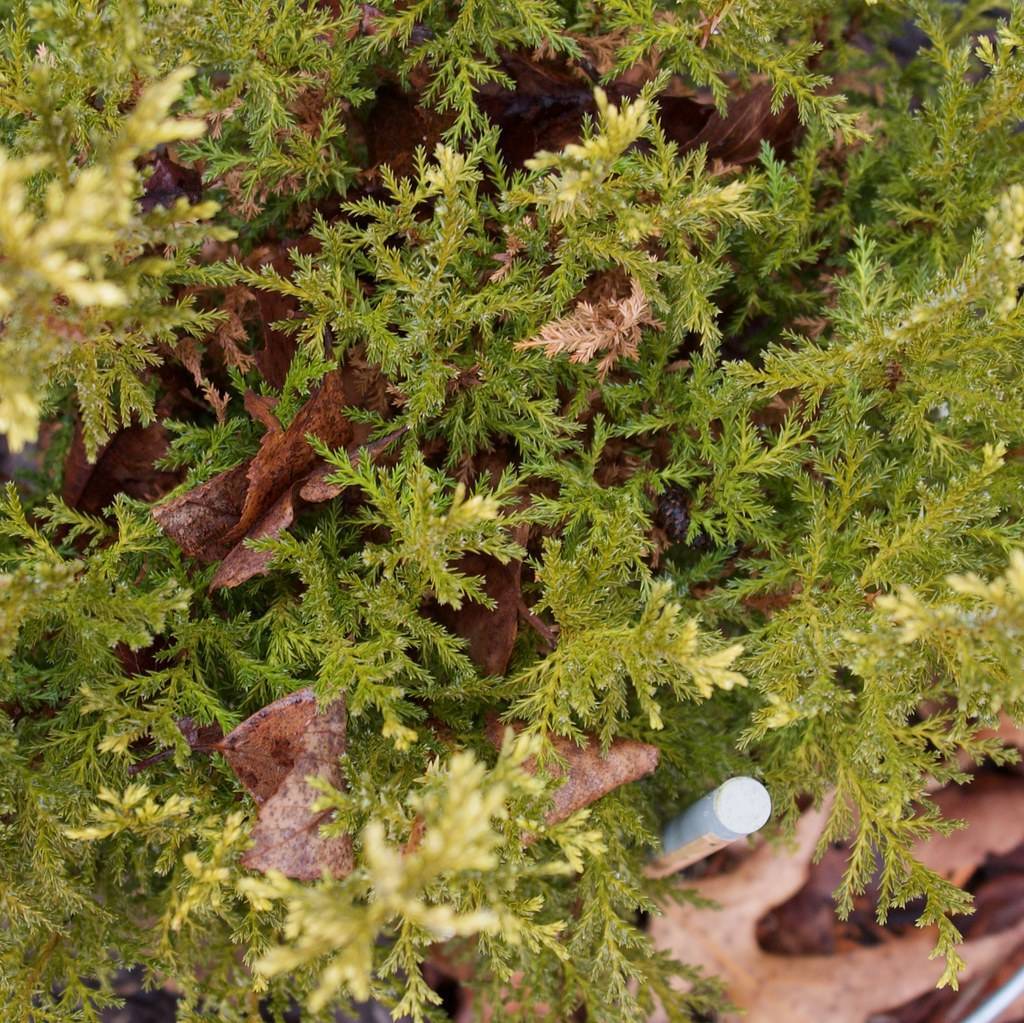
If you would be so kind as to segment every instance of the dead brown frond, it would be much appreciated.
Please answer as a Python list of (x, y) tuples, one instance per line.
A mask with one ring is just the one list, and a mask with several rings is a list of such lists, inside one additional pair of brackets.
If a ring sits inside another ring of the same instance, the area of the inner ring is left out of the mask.
[(637, 357), (642, 327), (662, 328), (663, 324), (654, 317), (648, 300), (638, 281), (632, 278), (630, 294), (623, 298), (608, 298), (592, 303), (581, 300), (569, 315), (545, 324), (536, 336), (518, 343), (516, 347), (520, 349), (542, 348), (548, 357), (567, 354), (573, 363), (591, 362), (597, 355), (602, 354), (598, 367), (598, 374), (602, 379), (619, 359)]

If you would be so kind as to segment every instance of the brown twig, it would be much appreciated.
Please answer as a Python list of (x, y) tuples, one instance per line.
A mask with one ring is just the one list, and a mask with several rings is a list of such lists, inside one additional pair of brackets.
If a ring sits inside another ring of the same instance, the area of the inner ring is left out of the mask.
[(724, 0), (724, 2), (718, 11), (709, 17), (706, 17), (703, 22), (703, 33), (699, 44), (701, 49), (705, 49), (714, 33), (732, 5), (733, 0)]
[(557, 645), (557, 633), (538, 616), (531, 611), (520, 596), (518, 603), (518, 611), (521, 618), (534, 629), (543, 640), (549, 653), (553, 651)]

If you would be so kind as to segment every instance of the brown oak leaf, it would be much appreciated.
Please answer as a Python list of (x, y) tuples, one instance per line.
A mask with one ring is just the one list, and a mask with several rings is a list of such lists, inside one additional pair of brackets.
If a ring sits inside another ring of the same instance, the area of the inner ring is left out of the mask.
[(64, 462), (62, 498), (69, 506), (92, 515), (97, 515), (107, 507), (119, 492), (140, 500), (151, 502), (161, 497), (174, 487), (179, 479), (178, 474), (157, 469), (154, 464), (168, 452), (168, 432), (157, 422), (146, 426), (132, 425), (119, 430), (100, 448), (92, 462), (87, 458), (81, 425), (76, 423), (72, 443)]
[(310, 777), (322, 778), (339, 789), (345, 785), (338, 759), (345, 752), (347, 717), (344, 699), (339, 698), (318, 714), (313, 690), (303, 688), (268, 705), (239, 725), (216, 746), (260, 807), (257, 821), (252, 832), (252, 845), (241, 859), (244, 867), (263, 872), (273, 869), (298, 880), (318, 880), (325, 870), (336, 878), (347, 876), (354, 864), (351, 836), (324, 838), (318, 828), (330, 818), (330, 811), (313, 811), (310, 806), (319, 794), (306, 780)]
[(606, 753), (601, 753), (596, 738), (589, 736), (583, 748), (563, 737), (552, 737), (552, 741), (559, 754), (568, 761), (568, 767), (559, 773), (565, 780), (553, 795), (553, 805), (546, 818), (550, 825), (566, 819), (578, 810), (589, 805), (617, 788), (653, 773), (659, 762), (659, 750), (655, 746), (634, 740), (616, 739)]
[(249, 483), (238, 521), (224, 538), (233, 542), (242, 539), (256, 525), (288, 487), (303, 480), (320, 460), (306, 439), (311, 434), (332, 447), (346, 447), (365, 440), (370, 429), (362, 424), (354, 424), (345, 414), (345, 406), (360, 404), (349, 376), (344, 370), (335, 370), (327, 375), (317, 390), (295, 416), (287, 429), (273, 429), (264, 434), (260, 449), (251, 461), (247, 473)]
[[(800, 130), (796, 106), (791, 99), (785, 101), (777, 112), (772, 112), (772, 87), (766, 83), (756, 86), (748, 92), (735, 96), (729, 103), (725, 116), (713, 111), (699, 133), (688, 139), (675, 138), (687, 151), (706, 144), (708, 157), (727, 165), (740, 165), (753, 162), (759, 158), (762, 142), (768, 140), (778, 155), (788, 155)], [(663, 117), (662, 122), (669, 136), (674, 137), (671, 120)]]
[[(273, 325), (300, 317), (300, 305), (296, 297), (276, 291), (256, 288), (229, 291), (226, 296), (226, 309), (229, 323), (233, 312), (242, 325), (251, 325), (262, 343), (252, 354), (262, 377), (275, 388), (283, 387), (297, 344), (295, 336)], [(320, 242), (308, 234), (296, 240), (258, 246), (241, 261), (246, 268), (258, 270), (264, 267), (271, 267), (282, 276), (289, 277), (294, 271), (294, 255), (315, 255), (320, 250)]]
[(348, 406), (370, 407), (384, 411), (380, 373), (355, 356), (343, 367), (327, 374), (319, 387), (285, 429), (280, 426), (268, 401), (255, 395), (246, 397), (250, 412), (267, 427), (258, 452), (247, 463), (221, 473), (205, 483), (153, 510), (153, 515), (162, 528), (189, 555), (207, 563), (221, 561), (210, 588), (233, 587), (267, 570), (270, 554), (248, 549), (243, 541), (279, 535), (293, 523), (300, 500), (321, 500), (327, 498), (305, 488), (324, 465), (306, 438), (312, 434), (331, 447), (346, 447), (354, 454), (368, 437), (370, 427), (353, 422), (345, 413)]
[(202, 197), (202, 176), (196, 169), (175, 162), (170, 156), (165, 147), (161, 146), (142, 162), (152, 168), (144, 182), (142, 195), (139, 200), (140, 209), (148, 212), (158, 207), (171, 208), (179, 199), (184, 198), (191, 203), (198, 203)]
[(479, 603), (467, 601), (458, 609), (440, 605), (430, 606), (429, 614), (467, 642), (469, 656), (487, 675), (504, 675), (518, 634), (518, 626), (522, 564), (517, 559), (504, 563), (493, 557), (477, 553), (470, 553), (459, 559), (455, 566), (462, 574), (483, 576), (483, 589), (497, 604), (492, 610)]
[[(231, 588), (267, 571), (271, 555), (265, 552), (252, 550), (240, 541), (225, 555), (211, 581), (211, 589)], [(290, 489), (284, 492), (250, 530), (245, 539), (260, 539), (277, 536), (289, 528), (294, 522), (296, 511), (294, 492)]]
[[(580, 140), (584, 118), (597, 112), (593, 94), (593, 81), (584, 70), (561, 57), (546, 58), (535, 53), (506, 52), (501, 55), (500, 70), (515, 82), (515, 88), (509, 89), (499, 82), (486, 82), (478, 88), (478, 104), (499, 131), (499, 144), (505, 161), (512, 167), (520, 168), (541, 149), (556, 150)], [(621, 97), (615, 82), (610, 82), (607, 89), (613, 103)]]
[[(828, 812), (824, 810), (807, 812), (798, 824), (795, 848), (762, 844), (731, 872), (682, 883), (716, 907), (672, 903), (664, 906), (664, 915), (652, 921), (651, 937), (658, 948), (725, 980), (727, 996), (744, 1014), (720, 1016), (721, 1023), (784, 1023), (863, 1023), (872, 1015), (902, 1004), (934, 988), (944, 968), (940, 961), (928, 959), (935, 940), (930, 928), (872, 945), (858, 946), (834, 955), (778, 955), (765, 952), (756, 939), (759, 918), (797, 894), (808, 880), (811, 859)], [(1018, 921), (1010, 928), (965, 942), (961, 948), (967, 965), (964, 980), (993, 969), (1024, 937), (1024, 921)], [(961, 857), (975, 858), (975, 867), (984, 852), (957, 844), (942, 851), (946, 839), (934, 839), (921, 848), (933, 870), (965, 865)], [(987, 805), (983, 792), (976, 802), (962, 804), (969, 818), (980, 820), (987, 812), (1000, 813), (1001, 809)], [(656, 1013), (653, 1023), (666, 1017)]]
[(237, 523), (247, 487), (247, 462), (221, 473), (195, 488), (154, 509), (152, 514), (165, 533), (178, 544), (185, 553), (204, 562), (216, 561), (223, 557), (233, 546), (224, 540), (225, 534)]
[[(325, 464), (317, 467), (300, 487), (299, 494), (302, 500), (312, 503), (317, 503), (329, 500), (340, 495), (344, 487), (338, 484), (329, 482), (328, 478), (334, 470), (330, 465)], [(350, 450), (349, 454), (355, 464), (364, 452), (374, 460), (390, 447), (393, 442), (408, 432), (409, 426), (404, 426), (375, 441), (359, 445), (357, 450)]]
[[(520, 167), (540, 150), (556, 151), (580, 140), (584, 118), (596, 116), (593, 85), (605, 76), (604, 88), (613, 104), (635, 97), (661, 68), (654, 54), (616, 77), (608, 79), (625, 36), (614, 34), (605, 37), (577, 36), (584, 57), (575, 61), (543, 51), (502, 53), (500, 69), (516, 83), (512, 90), (495, 81), (483, 84), (478, 91), (478, 104), (499, 131), (499, 143), (503, 156), (512, 167)], [(727, 165), (742, 165), (759, 159), (761, 142), (768, 141), (778, 155), (788, 158), (801, 131), (795, 102), (787, 97), (776, 112), (772, 110), (771, 84), (757, 80), (747, 92), (736, 92), (722, 116), (707, 93), (696, 94), (680, 76), (673, 76), (656, 99), (656, 116), (666, 136), (685, 153), (706, 144), (709, 159)]]
[[(554, 792), (552, 806), (545, 818), (550, 826), (565, 820), (578, 810), (588, 806), (620, 786), (639, 780), (656, 770), (659, 760), (659, 749), (653, 745), (629, 739), (615, 739), (605, 754), (601, 752), (596, 737), (588, 736), (582, 748), (566, 737), (551, 735), (549, 740), (560, 758), (566, 762), (564, 767), (556, 761), (546, 765), (546, 771), (565, 780)], [(506, 727), (495, 718), (487, 724), (487, 739), (497, 748), (501, 748)], [(529, 760), (525, 766), (531, 772), (537, 769), (536, 763)], [(523, 724), (513, 724), (514, 731), (522, 731)]]
[[(522, 562), (516, 559), (504, 563), (491, 556), (470, 552), (457, 561), (454, 567), (462, 573), (483, 577), (483, 589), (494, 602), (493, 609), (468, 600), (458, 610), (430, 601), (423, 611), (466, 641), (470, 658), (488, 675), (502, 675), (506, 672), (519, 631), (519, 619), (525, 608), (521, 592)], [(468, 489), (483, 481), (495, 488), (511, 461), (510, 452), (499, 447), (476, 452), (461, 463), (455, 475)], [(521, 523), (509, 527), (509, 535), (523, 550), (527, 548), (530, 532), (529, 524)], [(523, 511), (530, 503), (531, 493), (523, 486), (516, 508)]]
[(368, 158), (367, 167), (360, 175), (361, 182), (374, 185), (379, 178), (381, 166), (386, 165), (397, 177), (408, 176), (415, 172), (415, 155), (419, 146), (431, 153), (453, 120), (452, 112), (442, 113), (420, 102), (420, 94), (403, 90), (397, 82), (385, 81), (377, 90), (374, 104), (370, 109), (365, 122), (366, 142)]

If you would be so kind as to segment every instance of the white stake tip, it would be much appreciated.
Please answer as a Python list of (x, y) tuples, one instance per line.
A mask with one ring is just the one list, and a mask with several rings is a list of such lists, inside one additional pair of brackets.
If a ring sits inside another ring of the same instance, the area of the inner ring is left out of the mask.
[(714, 793), (714, 814), (721, 824), (736, 834), (745, 835), (758, 831), (769, 819), (772, 807), (770, 795), (765, 787), (758, 781), (749, 777), (739, 776), (725, 781)]

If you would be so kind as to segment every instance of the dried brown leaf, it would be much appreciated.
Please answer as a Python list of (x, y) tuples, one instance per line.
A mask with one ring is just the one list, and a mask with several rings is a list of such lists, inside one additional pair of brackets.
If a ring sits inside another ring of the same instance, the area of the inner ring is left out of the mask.
[(707, 143), (709, 156), (730, 164), (743, 164), (758, 160), (763, 140), (770, 142), (777, 151), (789, 151), (800, 127), (795, 103), (791, 100), (785, 101), (777, 113), (772, 111), (772, 87), (768, 84), (762, 84), (730, 102), (724, 118), (715, 111), (709, 119), (703, 130), (693, 141), (694, 147)]
[(167, 453), (168, 445), (167, 431), (158, 422), (144, 426), (133, 425), (120, 430), (98, 451), (95, 461), (90, 463), (87, 458), (80, 424), (76, 423), (72, 443), (64, 462), (62, 497), (65, 503), (78, 510), (95, 515), (107, 507), (118, 493), (149, 502), (156, 500), (173, 488), (178, 481), (178, 474), (157, 469), (154, 464)]
[(186, 553), (205, 562), (224, 560), (210, 585), (214, 588), (235, 586), (267, 570), (270, 554), (247, 549), (244, 540), (277, 536), (294, 522), (299, 500), (318, 501), (335, 495), (340, 488), (305, 487), (324, 474), (323, 463), (306, 438), (312, 434), (331, 447), (348, 447), (353, 454), (366, 440), (370, 427), (350, 421), (345, 408), (355, 406), (385, 409), (384, 385), (378, 372), (354, 353), (346, 366), (330, 373), (285, 430), (274, 415), (271, 400), (249, 393), (245, 405), (252, 415), (267, 427), (258, 452), (249, 462), (221, 474), (152, 511), (160, 526)]
[(1019, 777), (984, 774), (966, 787), (950, 786), (934, 794), (933, 798), (946, 818), (966, 820), (970, 825), (943, 837), (937, 836), (920, 845), (916, 851), (917, 858), (928, 867), (958, 885), (964, 885), (987, 856), (1005, 854), (1024, 842), (1024, 814), (1020, 813), (1022, 789)]
[[(270, 552), (251, 549), (240, 541), (224, 556), (211, 581), (210, 588), (232, 588), (268, 571), (272, 556)], [(294, 488), (288, 488), (248, 531), (246, 540), (256, 540), (278, 536), (294, 523), (296, 508)]]
[(363, 3), (358, 5), (360, 16), (347, 32), (345, 40), (350, 41), (360, 36), (369, 36), (376, 35), (379, 30), (379, 23), (383, 16), (379, 8), (371, 4)]
[(798, 135), (800, 127), (795, 103), (788, 98), (777, 112), (772, 111), (772, 88), (765, 82), (731, 99), (724, 116), (713, 109), (696, 135), (692, 131), (693, 116), (688, 110), (681, 119), (673, 118), (672, 111), (686, 101), (674, 100), (664, 105), (660, 121), (667, 136), (677, 142), (684, 152), (706, 144), (709, 159), (728, 165), (741, 165), (753, 162), (759, 158), (762, 142), (769, 141), (778, 156), (788, 156)]
[[(335, 470), (329, 465), (322, 465), (317, 467), (301, 485), (299, 493), (302, 500), (312, 503), (317, 503), (332, 499), (340, 495), (344, 487), (335, 483), (328, 482), (327, 478)], [(407, 432), (409, 428), (404, 426), (375, 441), (355, 446), (347, 451), (354, 464), (365, 454), (375, 460), (386, 451), (396, 440)], [(386, 459), (382, 459), (382, 464), (386, 464)]]
[(340, 369), (327, 374), (319, 387), (294, 418), (286, 430), (271, 430), (264, 434), (260, 449), (249, 465), (247, 472), (249, 484), (238, 523), (229, 531), (226, 538), (237, 541), (246, 536), (252, 526), (257, 523), (288, 487), (303, 480), (320, 460), (308, 442), (307, 435), (313, 435), (331, 447), (344, 447), (365, 440), (369, 428), (351, 422), (344, 412), (345, 406), (350, 404), (345, 372)]
[(339, 789), (345, 785), (338, 759), (345, 752), (347, 716), (344, 700), (339, 698), (318, 715), (313, 690), (301, 689), (261, 709), (233, 730), (216, 746), (261, 808), (252, 833), (252, 845), (241, 860), (244, 867), (264, 872), (272, 869), (299, 880), (316, 880), (326, 871), (333, 877), (345, 877), (354, 866), (351, 836), (324, 838), (318, 830), (330, 817), (330, 811), (313, 811), (310, 806), (319, 794), (306, 780), (311, 777), (321, 778)]
[(270, 433), (282, 432), (282, 427), (274, 412), (279, 400), (273, 396), (259, 395), (250, 390), (245, 393), (243, 401), (246, 410), (252, 418), (261, 424)]
[[(507, 89), (497, 82), (486, 82), (478, 89), (478, 103), (491, 122), (499, 128), (499, 144), (506, 163), (513, 168), (520, 168), (540, 150), (557, 151), (580, 140), (583, 118), (596, 112), (593, 94), (594, 80), (579, 67), (560, 57), (546, 57), (531, 53), (506, 52), (501, 56), (500, 67), (502, 72), (514, 81), (515, 89)], [(607, 89), (610, 99), (614, 102), (622, 98), (614, 83), (609, 83)]]
[(377, 89), (375, 102), (368, 115), (365, 124), (368, 166), (359, 176), (364, 182), (373, 183), (379, 176), (379, 168), (386, 164), (396, 176), (409, 176), (415, 172), (417, 147), (432, 151), (454, 119), (452, 112), (442, 113), (421, 104), (419, 93), (406, 91), (396, 83), (387, 82)]
[[(810, 862), (828, 811), (807, 812), (798, 825), (795, 849), (764, 844), (743, 860), (733, 872), (683, 884), (705, 899), (713, 900), (719, 908), (699, 908), (692, 905), (666, 904), (664, 915), (652, 921), (651, 936), (658, 948), (725, 980), (728, 998), (742, 1010), (744, 1023), (861, 1023), (874, 1014), (909, 1001), (934, 987), (944, 969), (940, 961), (928, 959), (935, 939), (930, 930), (919, 931), (872, 946), (860, 947), (834, 955), (772, 955), (762, 950), (757, 941), (757, 923), (764, 914), (796, 894), (807, 881)], [(965, 979), (992, 969), (1024, 936), (1024, 921), (1018, 921), (1010, 929), (965, 942), (962, 950), (967, 964)], [(979, 809), (983, 796), (969, 807), (971, 819), (980, 820), (990, 808)], [(954, 855), (978, 856), (979, 850), (958, 849)], [(721, 1017), (721, 1023), (732, 1023), (742, 1017), (731, 1015)]]
[[(238, 303), (235, 308), (242, 321), (252, 324), (263, 343), (254, 353), (256, 365), (263, 378), (276, 389), (283, 387), (297, 344), (293, 335), (276, 327), (275, 323), (295, 319), (301, 315), (300, 305), (296, 297), (261, 289), (245, 289), (244, 293), (236, 292)], [(270, 267), (283, 276), (289, 277), (294, 269), (292, 259), (293, 254), (314, 255), (320, 250), (320, 242), (306, 234), (299, 241), (259, 246), (242, 261), (249, 270)]]
[[(565, 779), (553, 794), (553, 804), (546, 817), (549, 826), (558, 823), (616, 789), (651, 774), (657, 768), (660, 753), (657, 747), (634, 740), (615, 739), (606, 753), (601, 753), (597, 739), (589, 735), (582, 747), (566, 737), (551, 735), (549, 739), (556, 753), (565, 762), (564, 766), (555, 761), (545, 765), (545, 769), (554, 776)], [(506, 726), (494, 718), (487, 726), (487, 739), (497, 748), (501, 748)], [(528, 761), (524, 767), (532, 773), (538, 768), (535, 761)], [(524, 726), (514, 723), (513, 728), (519, 732)]]
[(548, 824), (554, 824), (566, 819), (578, 810), (587, 806), (621, 786), (638, 780), (652, 773), (657, 767), (660, 755), (657, 747), (639, 741), (624, 739), (615, 740), (606, 753), (601, 753), (596, 738), (588, 737), (583, 748), (563, 737), (551, 737), (556, 750), (569, 764), (564, 770), (554, 772), (565, 779), (553, 795), (553, 805), (546, 818)]
[(149, 158), (149, 165), (152, 169), (147, 176), (143, 186), (143, 194), (139, 200), (140, 209), (150, 211), (159, 206), (169, 208), (183, 197), (192, 203), (198, 203), (202, 197), (202, 178), (200, 173), (193, 168), (176, 163), (168, 154), (166, 147), (162, 147)]
[(1007, 746), (1016, 748), (1024, 752), (1024, 728), (1017, 724), (1004, 713), (1000, 715), (999, 723), (997, 729), (985, 729), (978, 733), (978, 738), (998, 738)]
[[(209, 753), (216, 749), (218, 744), (223, 737), (223, 732), (219, 724), (198, 725), (193, 718), (186, 716), (176, 721), (180, 732), (194, 751)], [(159, 763), (168, 759), (175, 753), (173, 747), (168, 747), (130, 765), (128, 769), (129, 775), (136, 775)]]
[(496, 558), (477, 553), (471, 553), (458, 560), (454, 568), (465, 574), (483, 576), (483, 590), (497, 603), (493, 609), (471, 601), (465, 601), (459, 609), (439, 605), (431, 607), (430, 614), (453, 632), (467, 641), (469, 657), (488, 675), (504, 675), (518, 634), (521, 576), (522, 566), (520, 561), (501, 562)]
[(233, 771), (258, 804), (262, 805), (277, 789), (296, 761), (307, 729), (316, 713), (316, 700), (312, 690), (304, 687), (262, 708), (241, 723), (219, 742), (217, 749), (227, 760)]
[[(603, 36), (575, 36), (583, 55), (577, 62), (542, 50), (531, 53), (503, 53), (500, 69), (515, 82), (515, 89), (507, 89), (496, 83), (487, 83), (479, 89), (478, 103), (499, 131), (499, 146), (508, 165), (519, 168), (539, 150), (557, 151), (581, 139), (583, 118), (596, 116), (592, 87), (613, 69), (622, 40), (629, 34), (618, 32)], [(779, 156), (788, 157), (801, 130), (795, 104), (788, 98), (777, 112), (771, 110), (771, 85), (761, 81), (747, 92), (737, 94), (729, 103), (724, 116), (718, 113), (709, 94), (697, 95), (680, 76), (673, 76), (657, 98), (657, 118), (667, 137), (678, 144), (683, 153), (706, 144), (710, 160), (721, 165), (740, 165), (758, 160), (762, 141), (768, 141)], [(635, 97), (662, 67), (661, 55), (653, 50), (647, 57), (603, 85), (612, 103)], [(713, 16), (704, 23), (709, 34), (716, 26)], [(659, 18), (678, 20), (665, 12)]]
[(165, 533), (178, 544), (187, 555), (207, 563), (222, 559), (235, 546), (225, 540), (225, 536), (238, 521), (248, 484), (246, 476), (248, 466), (244, 463), (214, 477), (197, 487), (154, 509), (152, 514)]

